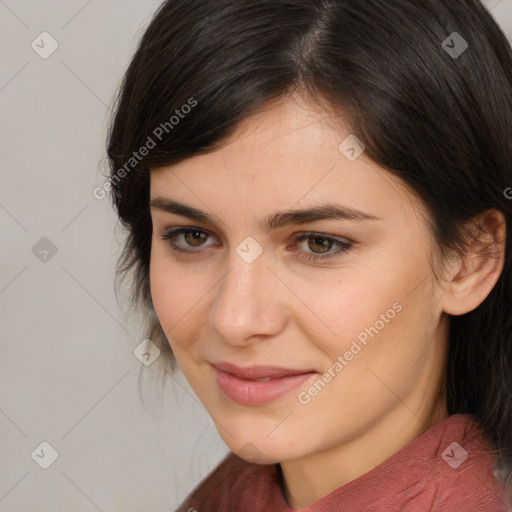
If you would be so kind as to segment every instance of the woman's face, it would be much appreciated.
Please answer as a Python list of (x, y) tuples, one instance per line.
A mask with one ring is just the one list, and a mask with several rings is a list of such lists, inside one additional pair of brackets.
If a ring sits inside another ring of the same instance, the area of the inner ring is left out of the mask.
[[(437, 400), (447, 338), (447, 325), (442, 310), (443, 291), (433, 278), (431, 263), (432, 243), (428, 233), (424, 210), (418, 199), (393, 176), (358, 152), (351, 139), (340, 145), (351, 133), (349, 128), (334, 127), (326, 117), (297, 98), (290, 99), (243, 122), (222, 149), (150, 171), (153, 231), (150, 268), (150, 285), (155, 310), (184, 375), (214, 421), (225, 443), (242, 457), (264, 463), (295, 459), (344, 446), (371, 432), (383, 432), (379, 443), (399, 434), (391, 425), (428, 426), (430, 409)], [(182, 226), (190, 229), (167, 240), (161, 237)], [(336, 217), (327, 207), (341, 211)]]

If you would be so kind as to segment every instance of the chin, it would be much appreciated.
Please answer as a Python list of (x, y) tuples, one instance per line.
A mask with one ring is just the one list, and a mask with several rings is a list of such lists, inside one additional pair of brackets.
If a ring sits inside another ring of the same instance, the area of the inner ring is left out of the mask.
[(291, 436), (289, 431), (282, 430), (278, 436), (276, 431), (273, 432), (277, 423), (274, 421), (267, 421), (265, 425), (258, 429), (253, 424), (250, 430), (246, 429), (239, 425), (235, 427), (234, 423), (227, 422), (225, 425), (227, 431), (221, 428), (217, 428), (219, 433), (224, 442), (232, 452), (241, 458), (249, 462), (260, 464), (273, 464), (303, 456), (305, 448), (303, 440)]

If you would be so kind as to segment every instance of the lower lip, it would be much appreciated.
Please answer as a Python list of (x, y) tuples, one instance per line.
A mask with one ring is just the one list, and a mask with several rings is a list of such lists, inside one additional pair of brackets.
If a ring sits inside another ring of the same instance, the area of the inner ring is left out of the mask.
[(317, 373), (311, 372), (303, 374), (287, 376), (267, 381), (258, 381), (242, 379), (214, 367), (216, 381), (220, 388), (227, 397), (236, 402), (243, 405), (253, 406), (267, 404), (285, 395), (302, 384)]

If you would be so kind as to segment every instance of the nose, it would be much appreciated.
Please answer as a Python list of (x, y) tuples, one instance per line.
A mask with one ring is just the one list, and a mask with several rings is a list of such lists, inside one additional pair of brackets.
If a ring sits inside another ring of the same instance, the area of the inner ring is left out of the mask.
[(209, 320), (211, 328), (227, 343), (237, 346), (244, 346), (279, 334), (286, 325), (288, 316), (285, 306), (286, 288), (283, 284), (269, 268), (266, 256), (264, 251), (252, 264), (247, 262), (233, 251), (227, 272), (215, 289), (217, 293), (210, 310)]

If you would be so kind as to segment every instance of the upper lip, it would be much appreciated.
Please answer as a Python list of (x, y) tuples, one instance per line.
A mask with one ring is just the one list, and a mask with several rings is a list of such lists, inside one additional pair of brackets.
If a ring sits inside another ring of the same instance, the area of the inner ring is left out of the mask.
[(220, 370), (231, 374), (243, 379), (250, 379), (273, 378), (275, 379), (287, 376), (304, 374), (314, 372), (314, 370), (308, 369), (290, 369), (273, 366), (254, 366), (240, 367), (228, 362), (211, 363), (216, 368)]

